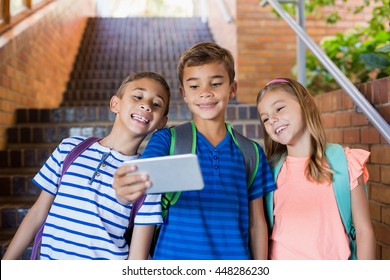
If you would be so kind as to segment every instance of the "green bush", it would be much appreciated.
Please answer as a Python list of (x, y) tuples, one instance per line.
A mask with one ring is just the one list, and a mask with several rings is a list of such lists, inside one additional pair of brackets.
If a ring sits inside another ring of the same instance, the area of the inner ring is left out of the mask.
[[(368, 39), (364, 31), (359, 31), (355, 29), (347, 32), (330, 37), (325, 38), (321, 41), (320, 46), (323, 50), (335, 64), (349, 78), (352, 83), (363, 83), (375, 79), (390, 76), (390, 33), (386, 31), (380, 31), (371, 38)], [(333, 78), (317, 59), (314, 55), (308, 52), (307, 56), (306, 75), (307, 79), (306, 83), (308, 87), (312, 92), (320, 93), (340, 88)]]
[[(362, 4), (350, 12), (359, 13), (365, 12), (364, 7), (373, 6), (371, 19), (365, 27), (358, 26), (352, 30), (348, 31), (324, 38), (320, 43), (320, 47), (329, 57), (353, 83), (361, 83), (380, 78), (390, 76), (390, 0), (362, 0)], [(312, 92), (317, 94), (339, 88), (338, 84), (328, 72), (311, 52), (307, 52), (306, 77), (306, 85)], [(316, 14), (319, 10), (318, 8), (326, 6), (334, 6), (336, 0), (310, 0), (305, 2), (306, 13)], [(328, 24), (336, 24), (340, 18), (337, 9), (330, 12), (326, 20)], [(295, 8), (290, 4), (285, 5), (287, 10), (293, 13)], [(347, 5), (348, 0), (342, 0)]]

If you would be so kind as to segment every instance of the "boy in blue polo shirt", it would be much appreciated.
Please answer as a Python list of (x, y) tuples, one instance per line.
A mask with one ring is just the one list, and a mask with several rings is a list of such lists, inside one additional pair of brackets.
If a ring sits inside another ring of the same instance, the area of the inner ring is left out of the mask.
[[(216, 259), (266, 259), (268, 248), (267, 226), (265, 221), (263, 209), (263, 196), (276, 188), (267, 160), (261, 147), (257, 144), (260, 155), (259, 167), (253, 183), (247, 188), (245, 165), (241, 151), (228, 131), (225, 121), (225, 113), (229, 100), (234, 99), (237, 89), (237, 84), (235, 80), (234, 61), (230, 52), (214, 43), (205, 42), (194, 45), (183, 53), (178, 64), (178, 73), (181, 84), (180, 92), (193, 115), (193, 121), (196, 127), (196, 153), (199, 159), (205, 185), (204, 190), (182, 192), (178, 201), (170, 207), (160, 231), (153, 258), (170, 260), (175, 259), (196, 259), (201, 260)], [(150, 181), (142, 179), (138, 175), (124, 176), (128, 171), (133, 171), (134, 167), (122, 167), (117, 170), (114, 180), (114, 187), (123, 199), (134, 200), (147, 187), (151, 185)], [(164, 129), (154, 133), (141, 158), (148, 158), (168, 155), (171, 144), (171, 133), (169, 129)]]

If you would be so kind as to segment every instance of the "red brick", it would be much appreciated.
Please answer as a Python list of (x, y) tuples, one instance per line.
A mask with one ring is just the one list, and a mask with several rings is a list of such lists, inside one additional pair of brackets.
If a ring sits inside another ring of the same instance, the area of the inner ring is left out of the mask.
[(390, 166), (388, 166), (382, 165), (381, 168), (381, 183), (390, 185)]
[(322, 116), (322, 120), (325, 128), (335, 128), (336, 126), (336, 122), (335, 115), (333, 114), (323, 114)]
[(328, 94), (327, 92), (323, 98), (323, 111), (326, 112), (333, 112), (337, 110), (340, 106), (339, 103), (339, 99), (338, 97), (341, 92), (342, 91), (334, 91), (329, 93)]
[(390, 145), (385, 146), (383, 145), (376, 145), (371, 148), (371, 157), (370, 162), (374, 164), (390, 164)]
[(369, 202), (369, 206), (371, 219), (378, 222), (381, 222), (381, 205), (382, 204), (370, 201)]
[(342, 108), (345, 109), (354, 109), (355, 106), (353, 101), (351, 97), (348, 94), (344, 93), (342, 95)]
[(379, 257), (379, 259), (384, 260), (390, 260), (390, 246), (381, 246), (381, 251), (380, 251), (381, 253)]
[(349, 144), (359, 143), (360, 141), (360, 130), (358, 129), (353, 128), (349, 129), (345, 129), (343, 132), (343, 139), (344, 143)]
[(335, 112), (336, 127), (349, 127), (351, 126), (351, 122), (350, 113), (348, 112), (337, 112), (336, 114)]
[(351, 125), (354, 126), (364, 126), (369, 125), (369, 122), (365, 114), (361, 113), (351, 112)]
[(381, 207), (382, 211), (381, 215), (382, 217), (382, 222), (387, 225), (390, 225), (390, 207)]
[(384, 224), (374, 222), (373, 224), (376, 240), (379, 243), (390, 245), (390, 226), (388, 226)]
[(376, 128), (370, 127), (365, 127), (367, 128), (362, 128), (360, 129), (361, 137), (361, 142), (365, 144), (379, 144), (380, 142), (380, 138), (379, 133)]
[(390, 104), (388, 105), (387, 105), (378, 109), (378, 112), (382, 117), (389, 125), (390, 121)]
[(343, 143), (343, 134), (342, 130), (337, 129), (333, 129), (331, 130), (326, 130), (326, 135), (328, 142), (337, 143)]
[(382, 184), (373, 183), (369, 183), (369, 186), (371, 190), (371, 196), (370, 198), (375, 201), (383, 203), (389, 203), (390, 201), (390, 188), (385, 186)]
[[(83, 34), (88, 15), (93, 14), (91, 1), (80, 1), (69, 0), (65, 1), (57, 1), (37, 12), (36, 17), (27, 18), (26, 21), (38, 19), (25, 30), (15, 37), (12, 32), (6, 33), (8, 41), (0, 50), (2, 69), (0, 76), (0, 87), (6, 90), (8, 96), (1, 101), (3, 109), (13, 114), (16, 108), (24, 107), (37, 108), (58, 106), (61, 101), (68, 77), (72, 69), (75, 56), (77, 52), (80, 40)], [(0, 149), (5, 147), (5, 134), (0, 133)]]
[(380, 165), (376, 164), (367, 163), (366, 166), (368, 170), (369, 174), (369, 178), (370, 182), (375, 182), (380, 183), (381, 181)]
[(384, 104), (390, 102), (389, 95), (390, 89), (387, 79), (380, 79), (373, 83), (373, 90), (374, 94), (373, 99), (373, 103), (376, 105), (380, 104)]

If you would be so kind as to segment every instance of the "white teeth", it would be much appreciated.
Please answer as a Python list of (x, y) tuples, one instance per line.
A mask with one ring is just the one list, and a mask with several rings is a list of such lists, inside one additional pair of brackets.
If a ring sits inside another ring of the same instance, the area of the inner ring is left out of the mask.
[(280, 126), (282, 127), (278, 127), (275, 131), (275, 134), (278, 134), (286, 128), (288, 126)]
[(133, 118), (143, 122), (145, 123), (149, 123), (150, 121), (147, 119), (141, 116), (140, 116), (133, 114), (132, 115)]

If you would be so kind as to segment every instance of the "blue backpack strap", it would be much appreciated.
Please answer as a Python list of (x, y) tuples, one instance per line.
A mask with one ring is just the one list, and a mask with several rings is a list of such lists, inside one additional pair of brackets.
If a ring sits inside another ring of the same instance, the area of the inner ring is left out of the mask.
[(348, 165), (344, 151), (343, 146), (336, 144), (328, 144), (325, 151), (325, 154), (328, 160), (330, 167), (334, 171), (333, 176), (333, 187), (339, 211), (341, 217), (345, 228), (348, 234), (352, 225), (351, 199)]
[(233, 140), (240, 150), (243, 156), (246, 171), (247, 187), (248, 188), (251, 186), (256, 176), (258, 169), (260, 159), (259, 156), (259, 151), (257, 145), (251, 140), (241, 134), (232, 128), (230, 124), (226, 124), (227, 129), (232, 136)]
[(351, 254), (350, 259), (357, 259), (356, 250), (355, 231), (352, 218), (351, 197), (348, 164), (344, 150), (342, 146), (338, 144), (328, 144), (325, 150), (325, 154), (328, 160), (329, 165), (334, 172), (333, 175), (333, 188), (339, 212), (341, 218), (346, 232), (349, 238), (350, 244)]
[[(274, 206), (274, 191), (270, 191), (272, 192), (269, 192), (264, 195), (264, 199), (265, 215), (268, 226), (269, 234), (271, 234), (273, 228), (274, 222), (274, 216), (273, 212)], [(272, 169), (272, 173), (276, 184), (278, 175), (285, 160), (285, 154)]]

